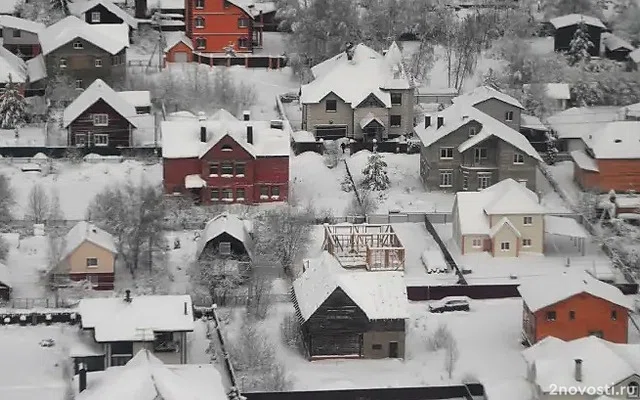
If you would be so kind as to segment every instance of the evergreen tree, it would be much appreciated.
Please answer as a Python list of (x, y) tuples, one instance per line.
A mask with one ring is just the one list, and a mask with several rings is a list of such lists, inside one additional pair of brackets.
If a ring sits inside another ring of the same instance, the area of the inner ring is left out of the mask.
[(570, 48), (568, 52), (570, 65), (574, 65), (583, 61), (588, 61), (591, 56), (589, 52), (594, 46), (593, 42), (591, 41), (588, 33), (588, 29), (583, 20), (578, 25), (570, 44)]
[(25, 100), (12, 80), (11, 75), (9, 75), (9, 82), (4, 90), (0, 94), (0, 129), (13, 129), (18, 127), (26, 122), (27, 114), (27, 105)]
[(362, 185), (371, 190), (378, 191), (382, 191), (388, 189), (390, 185), (390, 181), (387, 175), (387, 163), (384, 161), (382, 156), (374, 150), (374, 153), (369, 157), (368, 162), (362, 172), (365, 177)]
[(558, 150), (557, 147), (557, 137), (552, 133), (547, 133), (546, 138), (547, 136), (546, 161), (548, 165), (554, 165), (557, 159)]
[(68, 6), (69, 1), (67, 0), (52, 0), (50, 1), (51, 7), (54, 11), (55, 10), (61, 11), (65, 15), (70, 15), (69, 9)]

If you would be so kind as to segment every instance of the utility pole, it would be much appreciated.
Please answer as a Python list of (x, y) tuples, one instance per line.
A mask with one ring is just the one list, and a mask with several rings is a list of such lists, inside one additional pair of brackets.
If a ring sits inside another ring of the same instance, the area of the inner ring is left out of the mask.
[[(158, 41), (156, 46), (158, 53), (158, 68), (161, 72), (163, 68), (164, 54), (164, 35), (162, 29), (162, 14), (158, 11), (156, 11), (151, 19), (157, 24), (159, 34), (158, 37)], [(153, 56), (153, 52), (148, 64), (151, 65), (151, 60)]]

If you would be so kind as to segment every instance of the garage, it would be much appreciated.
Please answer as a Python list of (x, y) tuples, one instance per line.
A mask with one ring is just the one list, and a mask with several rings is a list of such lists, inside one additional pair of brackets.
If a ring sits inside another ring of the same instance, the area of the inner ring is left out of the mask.
[(342, 357), (347, 356), (362, 356), (362, 335), (355, 333), (347, 333), (339, 335), (315, 335), (310, 338), (310, 343), (311, 357), (321, 357), (338, 356)]
[(315, 135), (316, 139), (333, 140), (343, 138), (347, 136), (347, 125), (315, 125)]
[(185, 52), (175, 52), (174, 55), (174, 62), (179, 63), (184, 63), (188, 62), (188, 54)]

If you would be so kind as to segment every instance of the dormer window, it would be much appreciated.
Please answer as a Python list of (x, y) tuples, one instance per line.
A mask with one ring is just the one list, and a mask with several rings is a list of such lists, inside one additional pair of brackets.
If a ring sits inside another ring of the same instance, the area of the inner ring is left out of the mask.
[(75, 41), (73, 44), (73, 48), (76, 49), (83, 49), (83, 45), (81, 41)]
[(477, 133), (476, 127), (470, 127), (469, 130), (469, 137), (475, 136)]
[(99, 12), (92, 12), (91, 15), (91, 22), (94, 23), (100, 23), (101, 21), (101, 13)]
[(507, 111), (505, 114), (505, 121), (513, 121), (513, 111)]
[(233, 150), (232, 146), (231, 146), (227, 144), (228, 145), (224, 145), (221, 147), (221, 151), (229, 152), (233, 151)]

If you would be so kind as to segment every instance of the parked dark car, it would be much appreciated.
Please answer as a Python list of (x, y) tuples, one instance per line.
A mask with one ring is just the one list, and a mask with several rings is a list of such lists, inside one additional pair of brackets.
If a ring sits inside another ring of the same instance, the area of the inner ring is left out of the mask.
[(438, 301), (434, 302), (429, 305), (429, 311), (433, 313), (440, 313), (454, 311), (470, 311), (470, 302), (468, 297), (462, 296), (453, 296), (451, 297), (446, 297)]

